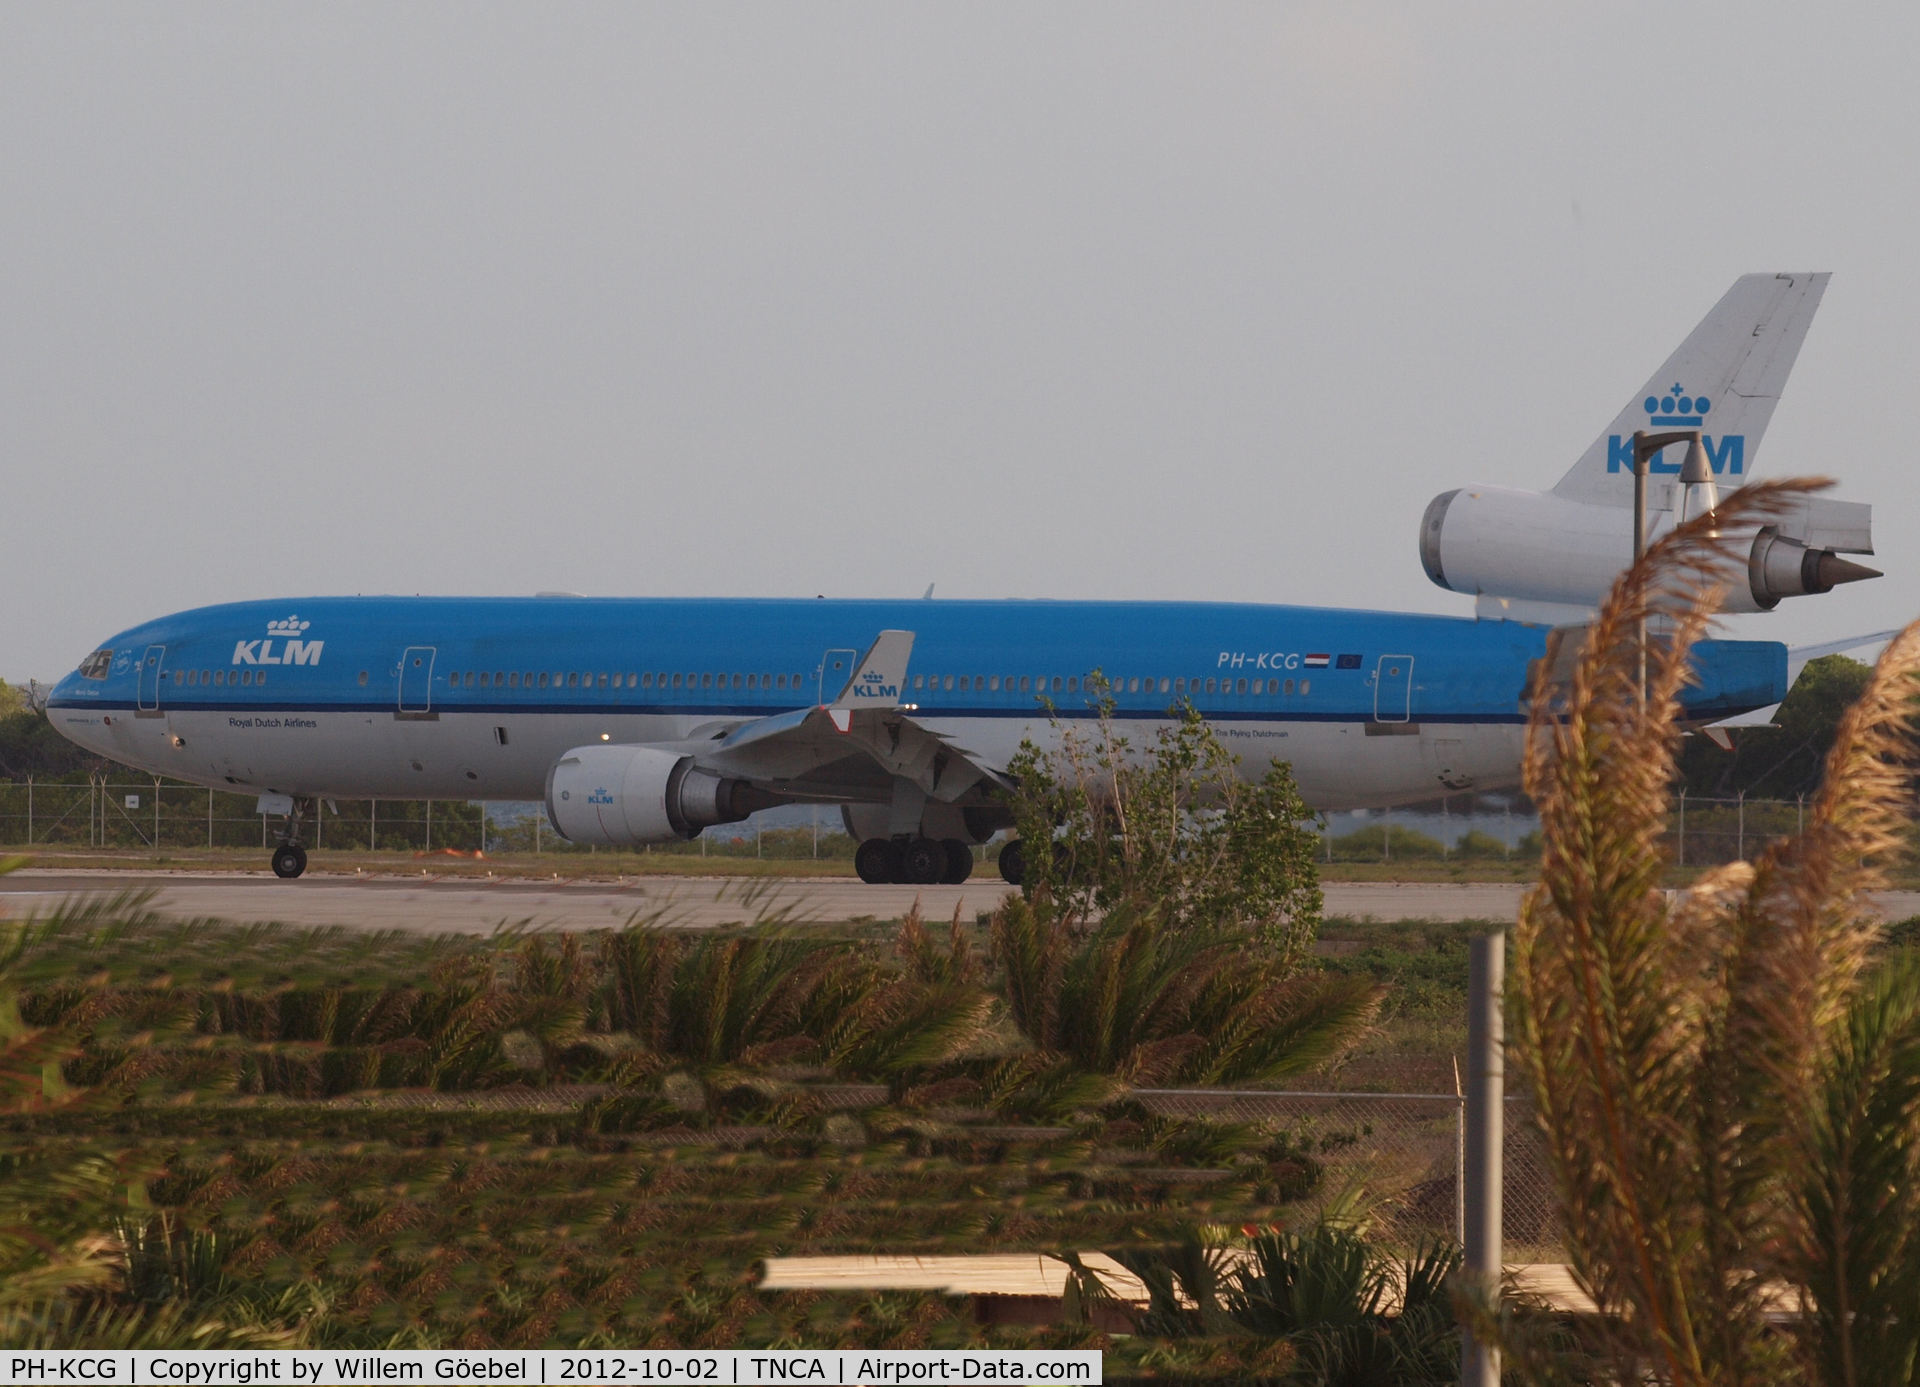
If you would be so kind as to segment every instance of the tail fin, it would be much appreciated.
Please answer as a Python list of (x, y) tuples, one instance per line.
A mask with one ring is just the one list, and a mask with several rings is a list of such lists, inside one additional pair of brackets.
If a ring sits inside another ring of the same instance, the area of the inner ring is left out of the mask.
[[(1588, 503), (1630, 505), (1632, 492), (1631, 436), (1636, 429), (1702, 428), (1716, 479), (1724, 486), (1739, 486), (1751, 475), (1760, 442), (1829, 279), (1829, 273), (1751, 274), (1740, 278), (1552, 490), (1557, 496)], [(1651, 473), (1678, 475), (1680, 448), (1652, 460)]]

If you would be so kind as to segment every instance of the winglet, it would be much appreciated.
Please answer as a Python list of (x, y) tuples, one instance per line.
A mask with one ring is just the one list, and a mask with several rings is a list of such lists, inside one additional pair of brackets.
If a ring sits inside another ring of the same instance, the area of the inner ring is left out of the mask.
[(836, 709), (897, 707), (902, 700), (908, 664), (916, 634), (910, 631), (883, 630), (866, 652), (846, 685), (828, 707)]

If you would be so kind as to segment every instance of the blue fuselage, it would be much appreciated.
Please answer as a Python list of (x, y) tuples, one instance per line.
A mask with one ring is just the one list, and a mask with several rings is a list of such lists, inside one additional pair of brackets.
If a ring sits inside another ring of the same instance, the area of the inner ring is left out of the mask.
[[(1118, 717), (1152, 725), (1185, 700), (1212, 722), (1254, 775), (1272, 760), (1291, 760), (1310, 803), (1325, 809), (1426, 799), (1450, 788), (1503, 788), (1517, 779), (1528, 667), (1544, 653), (1548, 630), (1530, 624), (1363, 611), (1217, 603), (368, 597), (237, 603), (176, 613), (122, 632), (55, 688), (49, 713), (66, 735), (104, 756), (193, 782), (301, 796), (538, 798), (554, 758), (585, 742), (678, 742), (749, 720), (830, 701), (881, 629), (915, 633), (904, 699), (914, 718), (992, 759), (1008, 757), (1023, 737), (1047, 738), (1050, 717), (1088, 717), (1090, 673), (1107, 680)], [(1699, 647), (1687, 715), (1713, 720), (1779, 701), (1785, 694), (1786, 649), (1773, 642), (1708, 642)], [(795, 797), (833, 798), (826, 784)]]

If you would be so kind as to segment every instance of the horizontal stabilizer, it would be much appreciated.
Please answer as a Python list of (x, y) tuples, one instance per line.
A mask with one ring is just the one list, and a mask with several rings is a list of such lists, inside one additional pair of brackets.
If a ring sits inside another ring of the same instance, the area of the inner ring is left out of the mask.
[[(1865, 647), (1883, 644), (1898, 634), (1897, 630), (1886, 630), (1880, 632), (1812, 645), (1788, 648), (1787, 684), (1789, 691), (1812, 660)], [(1775, 703), (1718, 721), (1700, 730), (1724, 749), (1731, 750), (1731, 740), (1724, 729), (1748, 727), (1771, 726), (1781, 704)]]

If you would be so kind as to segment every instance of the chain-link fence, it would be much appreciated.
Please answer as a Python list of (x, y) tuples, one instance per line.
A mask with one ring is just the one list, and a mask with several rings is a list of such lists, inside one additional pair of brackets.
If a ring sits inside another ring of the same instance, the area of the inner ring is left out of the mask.
[[(1330, 820), (1321, 835), (1320, 858), (1325, 862), (1511, 861), (1537, 858), (1540, 850), (1538, 819), (1530, 814), (1448, 815), (1387, 810), (1351, 829), (1336, 829)], [(1682, 792), (1672, 800), (1662, 843), (1679, 865), (1708, 866), (1754, 856), (1772, 841), (1798, 831), (1805, 821), (1805, 798), (1793, 800), (1690, 796)]]
[[(0, 843), (11, 847), (62, 846), (155, 850), (169, 848), (264, 847), (276, 839), (284, 820), (257, 812), (257, 797), (156, 780), (124, 781), (97, 779), (82, 781), (0, 783)], [(407, 801), (327, 800), (302, 820), (302, 841), (315, 848), (419, 851), (440, 848), (473, 849), (482, 845), (483, 805), (459, 801)]]
[[(1157, 1115), (1262, 1124), (1293, 1138), (1322, 1169), (1320, 1189), (1330, 1196), (1357, 1187), (1382, 1200), (1393, 1227), (1410, 1235), (1439, 1231), (1460, 1238), (1463, 1225), (1464, 1099), (1452, 1094), (1315, 1093), (1207, 1089), (1134, 1089), (1131, 1095)], [(1505, 1116), (1503, 1202), (1504, 1238), (1509, 1247), (1547, 1250), (1560, 1244), (1553, 1194), (1530, 1099), (1509, 1096)]]

